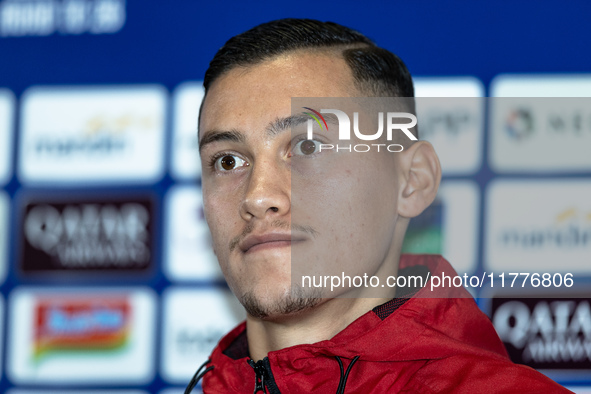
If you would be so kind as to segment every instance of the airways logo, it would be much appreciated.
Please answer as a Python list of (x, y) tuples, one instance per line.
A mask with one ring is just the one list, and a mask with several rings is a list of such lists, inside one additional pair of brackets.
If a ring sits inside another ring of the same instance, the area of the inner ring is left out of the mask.
[(591, 308), (588, 300), (584, 298), (573, 297), (564, 299), (542, 298), (521, 298), (511, 299), (493, 298), (492, 303), (493, 310), (492, 317), (495, 328), (501, 339), (505, 344), (511, 358), (514, 362), (528, 365), (534, 368), (584, 370), (588, 371), (591, 366)]

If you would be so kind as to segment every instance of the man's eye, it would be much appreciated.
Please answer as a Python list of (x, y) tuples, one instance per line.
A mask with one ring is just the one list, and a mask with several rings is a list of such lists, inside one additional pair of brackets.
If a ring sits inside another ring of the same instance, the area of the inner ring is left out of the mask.
[(220, 157), (215, 161), (215, 169), (219, 171), (230, 171), (239, 167), (247, 166), (249, 165), (246, 161), (235, 155), (226, 154)]
[(318, 152), (320, 145), (317, 141), (311, 140), (302, 140), (295, 145), (293, 149), (294, 154), (299, 155), (311, 155), (317, 152)]

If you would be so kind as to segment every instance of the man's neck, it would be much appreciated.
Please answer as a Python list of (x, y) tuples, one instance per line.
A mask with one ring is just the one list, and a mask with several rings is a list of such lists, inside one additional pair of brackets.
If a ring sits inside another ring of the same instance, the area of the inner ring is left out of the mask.
[(269, 352), (301, 344), (308, 344), (330, 339), (340, 332), (355, 320), (375, 307), (389, 300), (391, 298), (332, 298), (314, 307), (295, 315), (275, 320), (263, 320), (247, 315), (247, 335), (250, 355), (253, 360), (262, 360)]

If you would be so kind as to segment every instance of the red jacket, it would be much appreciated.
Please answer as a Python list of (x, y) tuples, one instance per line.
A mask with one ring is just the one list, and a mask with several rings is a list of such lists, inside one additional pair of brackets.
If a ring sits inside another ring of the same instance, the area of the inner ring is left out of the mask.
[[(481, 312), (464, 288), (438, 288), (427, 298), (420, 298), (431, 291), (427, 286), (400, 306), (400, 300), (396, 299), (363, 315), (331, 339), (312, 344), (298, 345), (269, 353), (267, 358), (255, 364), (249, 357), (244, 322), (223, 338), (213, 352), (203, 382), (204, 393), (253, 393), (256, 385), (265, 387), (265, 393), (439, 393), (443, 392), (468, 393), (529, 392), (533, 393), (570, 392), (543, 375), (528, 367), (512, 363), (487, 316)], [(400, 262), (400, 269), (421, 265), (426, 266), (432, 275), (455, 275), (455, 271), (442, 257), (433, 255), (404, 255)]]

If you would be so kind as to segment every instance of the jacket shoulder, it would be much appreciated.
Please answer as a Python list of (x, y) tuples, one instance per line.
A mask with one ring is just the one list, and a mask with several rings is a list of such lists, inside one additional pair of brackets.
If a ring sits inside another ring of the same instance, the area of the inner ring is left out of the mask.
[(432, 360), (417, 372), (414, 378), (409, 381), (408, 386), (424, 386), (423, 390), (437, 392), (449, 392), (460, 393), (467, 392), (508, 393), (520, 392), (527, 393), (572, 393), (541, 373), (527, 366), (513, 363), (509, 360), (495, 357), (490, 358), (474, 355), (458, 355), (436, 360)]

